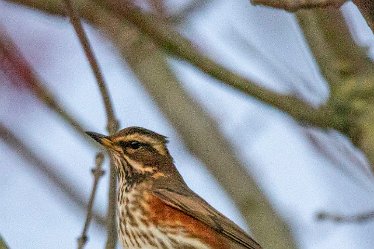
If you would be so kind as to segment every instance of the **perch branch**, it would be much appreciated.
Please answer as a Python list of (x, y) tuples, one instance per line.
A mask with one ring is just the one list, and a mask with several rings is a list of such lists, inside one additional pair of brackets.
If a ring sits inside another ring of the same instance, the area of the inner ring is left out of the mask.
[[(107, 89), (106, 85), (99, 66), (87, 37), (82, 26), (80, 19), (72, 4), (70, 0), (64, 0), (65, 4), (73, 26), (82, 46), (93, 71), (102, 96), (106, 112), (107, 118), (107, 129), (110, 135), (113, 135), (118, 129), (119, 124), (115, 117), (109, 93)], [(116, 221), (115, 217), (116, 213), (116, 180), (115, 169), (112, 161), (110, 164), (109, 189), (108, 200), (107, 223), (107, 236), (106, 249), (114, 249), (116, 246), (117, 237), (116, 226)]]
[(97, 153), (95, 163), (95, 168), (92, 169), (92, 173), (94, 177), (94, 179), (91, 193), (87, 209), (87, 214), (83, 230), (80, 237), (78, 239), (78, 249), (83, 249), (83, 248), (86, 243), (88, 239), (87, 232), (89, 226), (92, 219), (93, 213), (93, 205), (99, 180), (104, 175), (104, 171), (102, 170), (102, 166), (104, 158), (104, 154), (102, 153)]

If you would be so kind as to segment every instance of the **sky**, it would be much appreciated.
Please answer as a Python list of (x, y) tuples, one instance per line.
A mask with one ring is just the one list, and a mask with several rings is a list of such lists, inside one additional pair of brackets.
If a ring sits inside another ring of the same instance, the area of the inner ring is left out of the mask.
[[(374, 210), (374, 193), (373, 176), (349, 162), (350, 155), (356, 155), (365, 165), (365, 160), (345, 138), (333, 131), (323, 131), (302, 127), (289, 117), (255, 100), (226, 87), (184, 62), (170, 57), (169, 62), (186, 91), (213, 117), (222, 133), (237, 152), (238, 157), (246, 166), (284, 220), (288, 222), (299, 247), (305, 249), (352, 249), (371, 249), (374, 244), (374, 220), (357, 224), (338, 224), (328, 221), (316, 221), (316, 214), (321, 210), (348, 215)], [(251, 6), (248, 1), (222, 1), (214, 1), (202, 10), (189, 17), (178, 29), (202, 51), (231, 70), (280, 93), (300, 92), (308, 103), (317, 106), (328, 98), (328, 88), (320, 75), (293, 15), (283, 11)], [(44, 15), (35, 11), (0, 1), (0, 24), (5, 27), (24, 55), (65, 108), (74, 114), (87, 130), (105, 133), (105, 115), (100, 95), (90, 69), (75, 35), (67, 19)], [(0, 232), (11, 248), (74, 248), (83, 225), (85, 214), (62, 196), (55, 187), (4, 144), (0, 142)], [(118, 55), (114, 46), (94, 29), (86, 25), (88, 33), (108, 85), (121, 127), (136, 125), (154, 130), (169, 137), (169, 148), (179, 170), (190, 187), (216, 208), (247, 230), (244, 220), (228, 195), (198, 159), (188, 151), (180, 137), (127, 66)], [(6, 84), (0, 84), (0, 121), (17, 134), (45, 160), (54, 162), (53, 166), (73, 183), (88, 200), (92, 181), (90, 173), (96, 151), (61, 120), (58, 116), (36, 101), (23, 89), (15, 88), (0, 75), (0, 80)], [(347, 4), (342, 8), (347, 18), (352, 18), (352, 29), (359, 44), (373, 48), (373, 38), (352, 4)], [(347, 153), (339, 154), (340, 163), (334, 163), (322, 155), (308, 140), (311, 133), (327, 146)], [(105, 234), (97, 225), (90, 226), (88, 248), (102, 248), (105, 242)], [(95, 209), (104, 214), (106, 207), (107, 177), (100, 182)], [(188, 1), (167, 0), (170, 10), (176, 10)]]

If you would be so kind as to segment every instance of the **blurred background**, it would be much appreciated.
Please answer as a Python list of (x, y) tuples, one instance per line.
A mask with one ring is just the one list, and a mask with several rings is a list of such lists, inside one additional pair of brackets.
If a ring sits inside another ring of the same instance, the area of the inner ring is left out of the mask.
[[(373, 157), (374, 75), (373, 71), (374, 35), (357, 8), (351, 1), (337, 7), (300, 10), (295, 14), (271, 7), (255, 6), (248, 1), (209, 0), (205, 1), (171, 0), (135, 1), (144, 14), (154, 14), (153, 25), (170, 34), (167, 38), (178, 41), (181, 35), (193, 45), (179, 48), (188, 55), (181, 56), (175, 47), (157, 40), (157, 33), (142, 30), (142, 23), (127, 17), (101, 5), (96, 0), (74, 2), (84, 22), (84, 27), (104, 75), (120, 127), (141, 126), (170, 137), (169, 148), (179, 170), (190, 187), (216, 208), (257, 238), (264, 248), (343, 249), (372, 249), (374, 244), (374, 198)], [(30, 0), (0, 1), (0, 233), (10, 248), (75, 248), (83, 226), (93, 178), (91, 173), (96, 152), (101, 151), (80, 131), (85, 130), (106, 133), (107, 118), (100, 93), (85, 55), (60, 1)], [(106, 240), (104, 221), (107, 205), (109, 165), (106, 158), (106, 173), (100, 182), (94, 209), (97, 216), (89, 230), (87, 248), (103, 248)], [(208, 58), (245, 80), (245, 84), (259, 86), (260, 94), (253, 94), (232, 87), (204, 67), (204, 58)], [(291, 97), (290, 104), (273, 104), (286, 95)], [(330, 111), (321, 114), (324, 107)], [(335, 117), (339, 122), (329, 122)]]

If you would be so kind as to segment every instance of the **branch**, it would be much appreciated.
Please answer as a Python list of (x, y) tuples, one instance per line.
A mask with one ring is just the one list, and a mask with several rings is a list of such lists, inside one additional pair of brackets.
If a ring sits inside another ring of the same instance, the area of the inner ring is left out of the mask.
[[(143, 14), (140, 10), (131, 8), (129, 11), (126, 7), (113, 5), (100, 8), (104, 3), (98, 0), (95, 0), (88, 5), (85, 1), (80, 3), (80, 10), (87, 19), (99, 26), (108, 26), (108, 22), (117, 19), (122, 19), (124, 18), (133, 23), (142, 31), (148, 35), (162, 48), (173, 55), (186, 60), (211, 76), (222, 81), (222, 83), (235, 88), (240, 91), (287, 113), (299, 122), (322, 128), (334, 128), (344, 133), (348, 122), (345, 116), (341, 116), (336, 114), (334, 109), (329, 106), (325, 106), (316, 110), (296, 98), (275, 93), (262, 87), (258, 86), (241, 76), (237, 75), (198, 52), (196, 50), (191, 43), (163, 21), (155, 17), (148, 14)], [(46, 11), (50, 13), (63, 15), (57, 3), (51, 2), (48, 4), (41, 0), (10, 0), (13, 2), (19, 3)], [(106, 32), (114, 32), (117, 26), (113, 25), (111, 28), (107, 28)], [(115, 18), (112, 13), (118, 18)]]
[[(41, 175), (53, 184), (52, 185), (57, 187), (64, 196), (74, 203), (80, 208), (84, 210), (87, 206), (87, 204), (82, 196), (73, 190), (74, 189), (64, 177), (62, 173), (57, 171), (56, 169), (61, 167), (52, 166), (46, 163), (40, 158), (28, 147), (15, 135), (7, 128), (0, 122), (0, 138), (13, 150), (21, 157)], [(103, 225), (105, 224), (105, 219), (95, 212), (93, 215), (98, 224)]]
[(331, 220), (332, 221), (339, 223), (358, 223), (367, 222), (373, 219), (374, 217), (374, 211), (371, 211), (367, 212), (355, 215), (341, 215), (333, 214), (326, 212), (321, 212), (317, 214), (316, 218), (321, 221)]
[(341, 6), (347, 0), (293, 0), (251, 0), (252, 5), (263, 5), (275, 8), (283, 9), (289, 11), (296, 11), (301, 9), (318, 8), (330, 6), (333, 6), (337, 8)]
[[(251, 3), (255, 5), (263, 5), (275, 8), (283, 9), (289, 11), (293, 12), (302, 9), (320, 8), (325, 7), (331, 6), (337, 8), (339, 7), (348, 0), (297, 0), (299, 1), (291, 0), (251, 0)], [(367, 23), (374, 33), (374, 2), (371, 0), (352, 0), (356, 5), (367, 22)]]
[(332, 91), (332, 95), (334, 95), (338, 88), (342, 86), (342, 82), (347, 78), (361, 73), (364, 74), (372, 67), (372, 63), (364, 51), (355, 44), (344, 18), (339, 10), (335, 9), (327, 9), (325, 10), (321, 10), (301, 11), (297, 13), (297, 16), (299, 23), (303, 30), (308, 43), (320, 67), (322, 73), (330, 85)]
[[(106, 112), (107, 118), (107, 129), (110, 135), (113, 135), (118, 129), (119, 124), (115, 117), (109, 94), (100, 69), (89, 42), (87, 37), (84, 31), (79, 17), (70, 1), (71, 0), (64, 0), (67, 10), (76, 33), (83, 47), (84, 51), (93, 71), (102, 96)], [(106, 249), (115, 249), (117, 240), (116, 221), (116, 174), (114, 165), (111, 160), (110, 167), (109, 192), (108, 197), (107, 225), (107, 236)]]
[(92, 169), (92, 173), (94, 177), (94, 180), (90, 197), (88, 204), (87, 210), (87, 214), (83, 230), (80, 237), (78, 239), (78, 249), (83, 249), (83, 248), (86, 243), (88, 239), (87, 235), (87, 231), (91, 221), (93, 214), (93, 205), (99, 180), (104, 174), (104, 171), (102, 170), (102, 166), (104, 158), (104, 154), (102, 153), (97, 153), (95, 163), (95, 168)]
[(362, 48), (356, 45), (341, 12), (335, 9), (324, 10), (302, 11), (297, 13), (298, 19), (313, 53), (320, 67), (322, 73), (325, 77), (330, 85), (331, 89), (330, 105), (334, 105), (336, 110), (349, 119), (350, 126), (347, 126), (347, 131), (342, 133), (347, 135), (355, 145), (364, 151), (373, 169), (374, 165), (374, 145), (373, 141), (374, 133), (372, 118), (373, 118), (372, 104), (374, 71), (373, 63)]
[(115, 118), (110, 96), (103, 78), (100, 68), (93, 52), (91, 46), (85, 33), (78, 15), (75, 11), (70, 1), (71, 0), (62, 0), (64, 1), (73, 26), (89, 62), (97, 82), (104, 104), (107, 116), (107, 128), (108, 132), (112, 135), (117, 131), (118, 127), (118, 122)]
[(129, 6), (125, 4), (121, 4), (116, 0), (109, 1), (110, 3), (106, 5), (102, 2), (98, 0), (93, 0), (98, 4), (108, 9), (120, 19), (124, 18), (133, 24), (139, 29), (153, 39), (154, 42), (166, 51), (171, 54), (187, 61), (194, 65), (204, 72), (221, 81), (221, 83), (228, 85), (242, 92), (281, 110), (287, 113), (300, 122), (315, 126), (322, 128), (334, 128), (343, 132), (347, 124), (345, 117), (336, 115), (333, 109), (327, 106), (321, 108), (316, 110), (296, 98), (275, 93), (257, 85), (243, 77), (232, 72), (205, 56), (199, 53), (187, 39), (183, 37), (162, 20), (149, 14), (143, 13), (137, 8)]

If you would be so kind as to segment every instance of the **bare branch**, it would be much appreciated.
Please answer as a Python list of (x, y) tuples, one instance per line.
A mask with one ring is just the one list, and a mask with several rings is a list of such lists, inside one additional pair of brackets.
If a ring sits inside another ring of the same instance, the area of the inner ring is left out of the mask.
[[(81, 2), (81, 11), (87, 19), (99, 26), (103, 25), (107, 26), (109, 21), (124, 18), (136, 25), (142, 31), (151, 37), (158, 45), (171, 54), (187, 61), (194, 65), (204, 72), (217, 79), (221, 80), (223, 84), (233, 87), (242, 92), (268, 104), (285, 112), (300, 122), (322, 128), (334, 128), (345, 133), (348, 121), (346, 116), (338, 115), (331, 106), (323, 106), (316, 110), (299, 100), (290, 96), (278, 94), (257, 85), (243, 77), (232, 72), (203, 55), (199, 53), (193, 45), (167, 24), (154, 16), (143, 13), (138, 9), (114, 5), (107, 6), (101, 1), (95, 0), (88, 5)], [(58, 4), (44, 4), (44, 1), (38, 0), (11, 0), (11, 1), (47, 11), (56, 14), (63, 14), (59, 9)], [(115, 32), (114, 26), (105, 30), (111, 32)], [(112, 13), (116, 16), (111, 15)]]
[(70, 0), (62, 0), (64, 1), (73, 26), (83, 48), (94, 74), (101, 93), (105, 108), (107, 116), (107, 129), (109, 134), (113, 134), (118, 128), (118, 122), (115, 118), (110, 96), (103, 78), (100, 68), (93, 52), (91, 46), (85, 33), (78, 15), (71, 4)]
[[(289, 249), (296, 248), (294, 241), (286, 224), (273, 208), (256, 183), (252, 176), (245, 170), (246, 166), (238, 158), (230, 143), (222, 136), (216, 123), (184, 90), (167, 61), (167, 56), (147, 37), (131, 26), (124, 26), (111, 37), (119, 48), (125, 60), (168, 119), (182, 137), (184, 142), (193, 155), (200, 159), (213, 175), (230, 195), (249, 224), (254, 235), (265, 248), (280, 249)], [(128, 34), (132, 34), (130, 39)], [(193, 116), (193, 122), (190, 121)]]
[(93, 205), (99, 180), (104, 174), (104, 171), (102, 170), (102, 166), (104, 159), (104, 154), (100, 152), (101, 153), (97, 153), (95, 163), (95, 168), (92, 169), (92, 173), (94, 177), (94, 180), (90, 197), (88, 204), (87, 210), (87, 214), (83, 230), (80, 237), (78, 239), (78, 249), (83, 249), (83, 248), (86, 243), (88, 239), (87, 232), (89, 226), (92, 219), (93, 211)]
[(318, 8), (330, 6), (339, 7), (347, 0), (251, 0), (251, 3), (255, 5), (265, 5), (270, 7), (283, 9), (289, 11), (296, 11), (300, 9)]
[(323, 75), (327, 80), (330, 85), (332, 91), (332, 95), (334, 95), (338, 88), (342, 86), (344, 79), (356, 74), (365, 74), (372, 67), (372, 63), (363, 50), (356, 45), (353, 39), (342, 14), (339, 10), (333, 9), (328, 9), (324, 10), (319, 10), (301, 11), (297, 13), (298, 20), (303, 30), (308, 43), (313, 53), (317, 60)]
[[(104, 6), (117, 15), (119, 19), (124, 18), (132, 23), (143, 32), (153, 39), (158, 45), (171, 54), (187, 61), (199, 68), (201, 70), (224, 83), (242, 92), (281, 110), (286, 112), (300, 122), (323, 128), (334, 128), (344, 132), (344, 129), (347, 125), (346, 117), (337, 115), (334, 110), (327, 106), (321, 107), (317, 110), (312, 108), (302, 101), (290, 96), (281, 95), (257, 85), (243, 77), (234, 73), (198, 52), (190, 42), (161, 19), (143, 12), (135, 7), (120, 3), (116, 0), (111, 0), (108, 6)], [(98, 5), (105, 5), (102, 1), (94, 0)]]
[[(87, 204), (82, 196), (78, 193), (73, 190), (74, 189), (69, 182), (69, 181), (64, 178), (62, 172), (58, 172), (56, 169), (61, 167), (52, 167), (50, 164), (46, 163), (40, 158), (28, 147), (15, 135), (7, 128), (0, 122), (0, 138), (12, 149), (31, 166), (41, 175), (56, 186), (61, 193), (67, 198), (74, 203), (80, 208), (86, 210)], [(97, 222), (101, 225), (105, 225), (105, 218), (94, 212), (93, 216)]]
[[(110, 135), (114, 134), (118, 129), (119, 124), (116, 118), (115, 118), (110, 96), (103, 78), (102, 74), (87, 37), (82, 26), (80, 19), (73, 6), (70, 0), (64, 0), (66, 7), (72, 23), (89, 62), (93, 71), (102, 96), (106, 112), (107, 118), (107, 129)], [(117, 240), (116, 221), (115, 217), (116, 215), (116, 174), (113, 162), (111, 160), (110, 167), (110, 172), (109, 187), (108, 200), (107, 223), (107, 236), (106, 249), (115, 249)]]
[(364, 213), (353, 215), (341, 215), (333, 214), (326, 212), (319, 212), (316, 216), (317, 219), (321, 221), (331, 220), (332, 221), (339, 223), (359, 223), (371, 221), (373, 218), (374, 220), (374, 211), (370, 211)]

